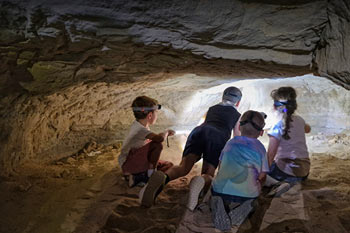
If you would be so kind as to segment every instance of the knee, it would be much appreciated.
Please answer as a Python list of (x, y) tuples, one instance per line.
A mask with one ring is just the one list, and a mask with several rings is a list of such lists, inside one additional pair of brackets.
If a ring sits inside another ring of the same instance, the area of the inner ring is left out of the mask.
[(215, 174), (216, 167), (213, 165), (205, 161), (204, 160), (202, 167), (202, 173), (201, 171), (202, 175), (203, 175), (209, 178), (209, 177), (213, 178)]
[(163, 144), (160, 142), (153, 142), (152, 140), (151, 145), (151, 147), (152, 149), (161, 150), (163, 149)]
[(163, 162), (159, 162), (157, 168), (159, 170), (164, 172), (168, 170), (169, 169), (174, 166), (172, 162), (168, 161), (161, 161)]

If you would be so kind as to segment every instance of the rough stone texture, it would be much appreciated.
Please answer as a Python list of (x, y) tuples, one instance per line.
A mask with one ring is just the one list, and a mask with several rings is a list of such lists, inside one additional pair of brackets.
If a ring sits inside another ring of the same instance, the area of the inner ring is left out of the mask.
[[(261, 62), (302, 67), (310, 71), (317, 70), (320, 75), (327, 77), (349, 89), (349, 30), (350, 12), (348, 0), (335, 0), (331, 1), (321, 0), (297, 1), (269, 1), (262, 3), (258, 1), (222, 0), (214, 2), (208, 1), (164, 1), (160, 4), (156, 1), (125, 1), (127, 0), (97, 2), (93, 1), (75, 1), (67, 3), (61, 1), (21, 0), (10, 1), (2, 0), (1, 5), (0, 32), (0, 44), (6, 45), (23, 42), (28, 38), (44, 40), (61, 39), (55, 46), (63, 53), (67, 48), (74, 52), (95, 48), (106, 50), (112, 49), (107, 42), (122, 43), (127, 40), (147, 45), (167, 46), (180, 51), (187, 51), (208, 59), (219, 58), (238, 61)], [(17, 64), (21, 65), (27, 62), (26, 58), (18, 57)], [(71, 45), (67, 41), (77, 42)]]
[[(332, 8), (326, 0), (312, 1), (296, 1), (292, 4), (287, 1), (270, 1), (263, 3), (256, 1), (233, 1), (223, 0), (214, 2), (208, 1), (164, 1), (160, 4), (156, 1), (106, 1), (102, 2), (88, 1), (75, 1), (67, 3), (60, 1), (42, 1), (38, 0), (24, 1), (19, 0), (10, 2), (2, 0), (1, 5), (1, 30), (0, 43), (7, 45), (28, 38), (35, 38), (46, 41), (55, 38), (60, 38), (55, 47), (61, 51), (63, 60), (67, 59), (63, 53), (68, 50), (72, 52), (82, 51), (94, 48), (101, 50), (114, 49), (107, 43), (111, 42), (118, 43), (128, 40), (147, 45), (167, 46), (180, 51), (187, 51), (208, 59), (218, 58), (232, 60), (271, 63), (278, 65), (288, 65), (304, 68), (305, 72), (313, 71), (313, 56), (323, 30), (329, 21), (327, 11)], [(70, 45), (67, 41), (76, 42)], [(16, 62), (24, 62), (22, 58)]]
[(350, 85), (350, 2), (346, 0), (333, 0), (328, 6), (328, 15), (329, 21), (321, 37), (320, 47), (316, 54), (316, 62), (318, 66), (318, 71), (321, 76), (327, 77), (339, 84), (349, 89)]
[[(250, 109), (266, 112), (269, 116), (267, 120), (267, 127), (273, 118), (271, 106), (272, 102), (269, 96), (271, 90), (282, 85), (290, 85), (296, 88), (298, 92), (298, 111), (312, 127), (314, 132), (324, 132), (339, 133), (350, 128), (350, 122), (348, 116), (350, 109), (350, 92), (324, 78), (308, 76), (288, 79), (262, 79), (250, 80), (220, 79), (216, 77), (207, 77), (192, 75), (186, 75), (171, 77), (164, 74), (141, 76), (136, 82), (113, 84), (102, 82), (82, 84), (64, 89), (51, 94), (30, 96), (26, 94), (20, 95), (13, 99), (6, 97), (1, 100), (4, 108), (0, 110), (1, 115), (0, 128), (2, 128), (0, 140), (0, 165), (2, 173), (8, 173), (19, 164), (24, 163), (29, 160), (37, 162), (51, 162), (75, 153), (88, 142), (95, 141), (108, 144), (123, 139), (127, 129), (134, 119), (130, 108), (132, 100), (139, 95), (147, 95), (159, 100), (162, 106), (156, 125), (152, 128), (156, 133), (167, 128), (172, 128), (179, 132), (187, 133), (199, 123), (209, 106), (219, 102), (224, 89), (233, 84), (242, 89), (243, 98), (239, 109), (240, 113)], [(319, 105), (320, 100), (323, 104)]]
[[(10, 173), (13, 168), (29, 159), (40, 161), (51, 161), (73, 153), (88, 141), (93, 140), (101, 142), (122, 138), (125, 129), (132, 119), (130, 112), (119, 109), (127, 109), (135, 95), (145, 94), (155, 97), (167, 105), (159, 122), (161, 127), (173, 126), (192, 127), (198, 122), (206, 107), (219, 99), (219, 89), (209, 93), (202, 91), (233, 79), (284, 77), (316, 72), (349, 89), (349, 3), (344, 0), (328, 1), (324, 0), (292, 1), (238, 1), (161, 1), (104, 1), (80, 0), (67, 3), (63, 1), (19, 0), (8, 1), (0, 0), (0, 169), (2, 173)], [(342, 117), (348, 109), (348, 95), (338, 88), (334, 92), (328, 105), (339, 114), (341, 120), (348, 128), (348, 121)], [(338, 97), (346, 100), (341, 102), (342, 106), (335, 104)], [(322, 115), (322, 119), (332, 122), (327, 115)], [(322, 100), (314, 100), (316, 106)], [(340, 126), (330, 124), (334, 129)], [(313, 96), (312, 91), (306, 96)], [(201, 82), (195, 74), (200, 75)]]

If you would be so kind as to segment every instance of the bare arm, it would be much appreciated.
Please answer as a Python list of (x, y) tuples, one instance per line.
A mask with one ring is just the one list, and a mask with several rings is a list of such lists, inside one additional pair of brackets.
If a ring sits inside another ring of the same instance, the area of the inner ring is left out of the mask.
[(277, 152), (278, 147), (280, 142), (279, 141), (278, 139), (272, 136), (269, 136), (269, 142), (267, 154), (269, 166), (271, 166), (272, 163), (274, 159)]
[(259, 175), (258, 180), (260, 183), (262, 187), (265, 182), (266, 178), (266, 173), (265, 172), (261, 172)]
[(309, 124), (305, 124), (304, 128), (305, 132), (306, 133), (310, 133), (311, 131), (311, 126)]
[(233, 131), (233, 135), (236, 136), (241, 136), (241, 133), (239, 129), (239, 124), (240, 126), (239, 119), (236, 123), (236, 124)]
[(158, 134), (153, 133), (153, 132), (147, 135), (146, 138), (151, 140), (155, 142), (163, 142), (164, 140), (167, 136), (171, 136), (175, 134), (175, 131), (174, 131), (170, 129)]

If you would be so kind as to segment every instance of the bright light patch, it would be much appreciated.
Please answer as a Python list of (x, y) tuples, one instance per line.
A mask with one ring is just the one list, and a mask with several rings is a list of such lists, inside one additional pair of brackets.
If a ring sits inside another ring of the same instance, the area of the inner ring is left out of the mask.
[[(279, 116), (273, 108), (273, 102), (270, 96), (271, 91), (282, 86), (291, 86), (296, 89), (298, 108), (295, 114), (301, 115), (312, 128), (312, 134), (316, 134), (319, 132), (340, 132), (350, 126), (350, 122), (348, 116), (350, 93), (328, 80), (324, 78), (308, 75), (298, 77), (286, 78), (250, 79), (242, 80), (234, 79), (230, 80), (226, 79), (218, 79), (214, 77), (201, 77), (193, 75), (180, 77), (180, 84), (176, 83), (170, 83), (173, 89), (175, 84), (180, 86), (176, 91), (173, 101), (169, 103), (170, 107), (166, 113), (167, 119), (172, 119), (172, 123), (178, 135), (182, 133), (184, 137), (180, 147), (183, 149), (188, 135), (193, 129), (204, 121), (204, 117), (209, 107), (222, 101), (222, 94), (225, 89), (230, 86), (234, 86), (240, 88), (242, 92), (242, 98), (238, 110), (242, 114), (248, 110), (262, 111), (267, 114), (265, 130), (269, 129), (274, 124), (279, 120)], [(336, 122), (333, 116), (338, 117)], [(322, 105), (318, 104), (322, 99)], [(330, 118), (329, 112), (333, 112)], [(324, 98), (328, 96), (332, 98)], [(172, 79), (171, 82), (176, 82)]]

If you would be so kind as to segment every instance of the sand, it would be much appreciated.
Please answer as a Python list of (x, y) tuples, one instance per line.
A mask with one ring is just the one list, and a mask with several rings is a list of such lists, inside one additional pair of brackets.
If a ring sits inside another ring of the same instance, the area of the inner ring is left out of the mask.
[[(203, 203), (193, 212), (186, 209), (185, 205), (188, 192), (188, 184), (192, 176), (200, 173), (200, 161), (188, 176), (169, 183), (159, 197), (153, 207), (147, 208), (140, 207), (138, 197), (140, 187), (128, 188), (126, 183), (122, 178), (120, 170), (116, 165), (120, 146), (116, 145), (109, 146), (103, 145), (91, 144), (83, 151), (51, 164), (27, 164), (18, 169), (18, 173), (10, 177), (1, 177), (0, 186), (0, 232), (33, 232), (37, 233), (56, 232), (178, 232), (221, 232), (214, 228), (210, 216), (210, 211), (207, 204)], [(350, 173), (349, 169), (350, 165), (349, 153), (345, 149), (350, 141), (346, 133), (336, 135), (315, 135), (308, 137), (308, 142), (311, 153), (311, 172), (308, 180), (294, 187), (280, 197), (276, 198), (266, 197), (267, 189), (263, 189), (263, 195), (259, 198), (257, 210), (238, 228), (232, 228), (232, 232), (350, 232)], [(181, 160), (181, 146), (185, 139), (184, 135), (170, 139), (170, 148), (164, 147), (163, 159), (169, 159), (176, 163)]]

